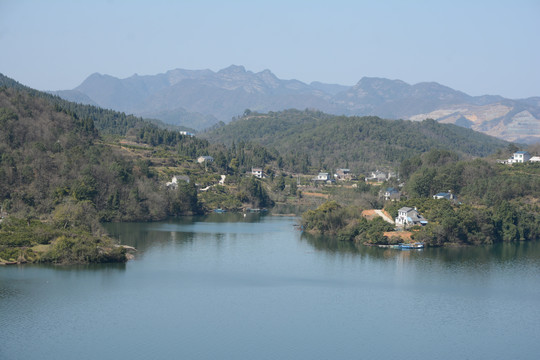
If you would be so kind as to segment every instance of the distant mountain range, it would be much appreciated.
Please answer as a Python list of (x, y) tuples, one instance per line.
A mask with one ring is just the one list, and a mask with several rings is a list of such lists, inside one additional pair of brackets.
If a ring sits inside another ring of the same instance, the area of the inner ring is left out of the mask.
[(295, 80), (284, 80), (277, 78), (269, 69), (255, 74), (241, 66), (234, 65), (219, 71), (174, 69), (162, 74), (147, 76), (134, 75), (123, 80), (107, 75), (93, 74), (75, 89), (59, 91), (53, 93), (67, 100), (99, 106), (200, 130), (207, 128), (221, 121), (228, 122), (248, 109), (259, 112), (278, 111), (285, 109), (316, 109), (330, 114), (363, 116), (370, 115), (391, 119), (421, 120), (431, 118), (443, 123), (450, 123), (478, 131), (510, 141), (522, 143), (532, 143), (540, 141), (540, 97), (516, 100), (487, 95), (474, 97), (434, 82), (427, 82), (411, 85), (399, 80), (364, 77), (353, 87), (315, 82), (308, 84)]

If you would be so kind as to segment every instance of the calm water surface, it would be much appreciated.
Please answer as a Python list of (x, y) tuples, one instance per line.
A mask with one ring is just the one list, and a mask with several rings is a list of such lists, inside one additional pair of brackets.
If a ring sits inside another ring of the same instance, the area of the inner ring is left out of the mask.
[(217, 214), (208, 217), (144, 224), (109, 224), (108, 230), (122, 242), (138, 249), (136, 259), (122, 265), (62, 267), (29, 265), (0, 268), (0, 359), (538, 359), (540, 352), (540, 245), (522, 244), (477, 248), (410, 251), (370, 248), (303, 235), (294, 227), (295, 218), (251, 215), (246, 218), (232, 214)]

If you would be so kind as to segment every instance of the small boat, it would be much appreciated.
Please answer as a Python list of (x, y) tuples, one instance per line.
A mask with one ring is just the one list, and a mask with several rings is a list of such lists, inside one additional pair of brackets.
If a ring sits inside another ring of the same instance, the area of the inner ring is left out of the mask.
[(0, 265), (16, 265), (19, 263), (16, 261), (7, 261), (3, 262), (0, 262)]
[(220, 209), (214, 209), (213, 211), (216, 213), (223, 213), (227, 212), (227, 210), (219, 208)]
[(416, 249), (423, 249), (424, 247), (424, 243), (422, 242), (417, 242), (413, 243), (403, 243), (399, 244), (399, 248), (403, 250)]

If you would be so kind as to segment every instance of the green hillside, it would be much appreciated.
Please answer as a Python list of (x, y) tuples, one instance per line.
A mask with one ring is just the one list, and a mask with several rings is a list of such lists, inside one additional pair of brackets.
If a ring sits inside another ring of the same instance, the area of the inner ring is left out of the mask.
[(86, 105), (68, 101), (56, 96), (27, 87), (12, 79), (0, 73), (0, 88), (7, 88), (12, 89), (26, 93), (33, 97), (42, 99), (59, 111), (62, 111), (81, 119), (91, 119), (94, 123), (95, 128), (103, 135), (117, 135), (124, 136), (132, 129), (136, 129), (150, 126), (157, 129), (184, 130), (194, 132), (193, 129), (166, 124), (159, 120), (151, 119), (145, 119), (113, 110), (105, 109), (91, 105)]
[[(73, 263), (125, 261), (125, 252), (105, 236), (99, 222), (115, 220), (157, 220), (173, 215), (197, 212), (198, 208), (194, 186), (189, 184), (176, 192), (164, 190), (161, 180), (151, 166), (159, 162), (134, 154), (113, 143), (107, 143), (101, 140), (93, 118), (100, 113), (95, 111), (85, 117), (79, 116), (62, 105), (54, 102), (49, 95), (18, 87), (14, 88), (0, 87), (0, 229), (0, 261), (48, 261), (64, 263)], [(159, 129), (151, 124), (142, 122), (139, 126), (127, 129), (142, 139), (161, 144), (176, 144), (186, 138), (175, 132)], [(208, 145), (204, 140), (191, 140), (192, 148), (197, 149)], [(145, 154), (152, 154), (153, 148), (147, 145)], [(96, 118), (104, 123), (108, 121), (106, 116)]]
[(433, 149), (441, 149), (453, 151), (465, 157), (486, 156), (509, 144), (505, 141), (453, 125), (447, 125), (428, 120), (420, 122), (387, 120), (376, 117), (351, 117), (330, 115), (316, 111), (307, 111), (290, 110), (279, 112), (270, 112), (266, 114), (253, 113), (247, 110), (244, 116), (222, 127), (211, 130), (201, 135), (213, 142), (221, 142), (229, 145), (234, 141), (253, 141), (268, 147), (279, 149), (281, 155), (301, 153), (308, 154), (312, 165), (330, 169), (345, 167), (361, 170), (369, 170), (386, 167), (394, 168), (404, 160)]

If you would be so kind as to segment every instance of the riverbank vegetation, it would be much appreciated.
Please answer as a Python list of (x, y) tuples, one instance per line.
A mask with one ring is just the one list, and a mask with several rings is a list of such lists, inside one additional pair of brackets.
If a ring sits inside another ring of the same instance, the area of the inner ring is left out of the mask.
[[(5, 218), (0, 225), (0, 264), (43, 262), (59, 264), (89, 263), (126, 262), (126, 250), (122, 247), (115, 244), (114, 240), (102, 234), (98, 236), (92, 235), (91, 231), (84, 226), (74, 223), (62, 216), (58, 223), (49, 223), (33, 219), (21, 219), (14, 217)], [(84, 214), (78, 213), (76, 217), (83, 218)]]
[[(416, 208), (428, 221), (427, 225), (410, 227), (413, 240), (432, 246), (481, 245), (494, 243), (537, 240), (540, 236), (540, 163), (515, 164), (511, 166), (481, 159), (471, 160), (461, 160), (457, 154), (446, 151), (434, 150), (405, 162), (402, 166), (404, 185), (401, 192), (401, 202), (386, 201), (383, 208), (394, 218), (398, 216), (398, 209), (405, 207)], [(343, 207), (335, 203), (329, 203), (317, 210), (305, 213), (302, 218), (302, 223), (306, 230), (318, 233), (331, 235), (343, 240), (361, 241), (373, 244), (393, 244), (402, 236), (400, 231), (390, 232), (386, 229), (378, 227), (376, 222), (361, 219), (361, 207)], [(454, 194), (454, 200), (434, 199), (433, 195), (442, 191)], [(366, 222), (373, 224), (377, 232), (375, 236), (364, 226)]]
[[(470, 161), (459, 160), (455, 154), (443, 151), (433, 151), (412, 159), (402, 165), (402, 173), (406, 174), (404, 192), (409, 199), (398, 203), (390, 203), (385, 207), (393, 216), (397, 216), (397, 209), (403, 206), (415, 206), (429, 221), (428, 225), (419, 229), (414, 238), (434, 245), (455, 244), (489, 244), (500, 242), (535, 240), (540, 237), (540, 163), (530, 163), (507, 165), (481, 159)], [(457, 201), (437, 200), (430, 198), (440, 191), (450, 191), (457, 197)], [(411, 164), (416, 164), (414, 170), (410, 171)]]
[(327, 201), (316, 209), (305, 212), (302, 216), (301, 225), (304, 230), (311, 233), (333, 236), (339, 240), (348, 241), (366, 242), (375, 244), (385, 242), (384, 232), (393, 230), (393, 225), (386, 222), (379, 217), (369, 221), (361, 215), (361, 211), (358, 207), (352, 206), (342, 206), (334, 201)]

